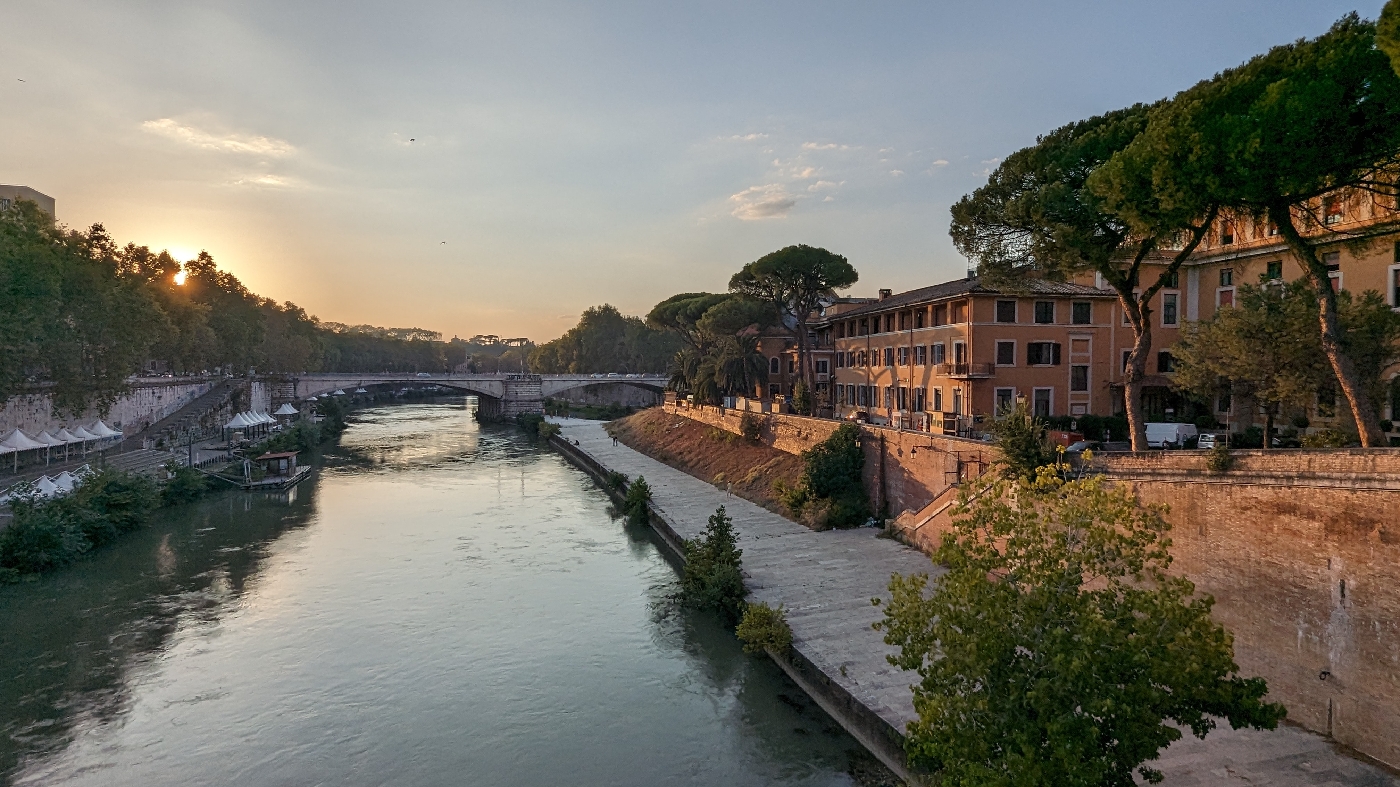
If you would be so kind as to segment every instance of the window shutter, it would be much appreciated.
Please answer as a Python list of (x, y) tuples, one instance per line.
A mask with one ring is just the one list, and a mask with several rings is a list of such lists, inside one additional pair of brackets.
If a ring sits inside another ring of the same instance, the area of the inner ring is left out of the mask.
[(1052, 359), (1051, 361), (1052, 365), (1061, 365), (1061, 350), (1062, 346), (1061, 343), (1054, 343), (1051, 345), (1052, 349)]

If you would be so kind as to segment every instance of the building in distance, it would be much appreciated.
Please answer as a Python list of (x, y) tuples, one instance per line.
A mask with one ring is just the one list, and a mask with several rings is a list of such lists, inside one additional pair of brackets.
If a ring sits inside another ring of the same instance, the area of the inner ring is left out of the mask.
[(0, 211), (9, 210), (18, 200), (28, 200), (34, 202), (52, 217), (56, 218), (55, 199), (32, 188), (20, 185), (0, 185)]

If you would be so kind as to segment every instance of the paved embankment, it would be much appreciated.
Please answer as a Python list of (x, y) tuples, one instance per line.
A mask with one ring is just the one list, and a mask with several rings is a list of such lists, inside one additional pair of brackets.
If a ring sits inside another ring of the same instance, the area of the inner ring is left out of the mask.
[[(900, 734), (914, 717), (910, 687), (918, 676), (892, 667), (884, 658), (893, 651), (869, 625), (881, 618), (881, 608), (870, 604), (873, 597), (887, 598), (886, 587), (891, 573), (939, 572), (923, 554), (889, 539), (877, 538), (873, 529), (815, 532), (611, 440), (599, 422), (558, 419), (572, 459), (591, 471), (616, 470), (633, 478), (644, 475), (651, 489), (658, 530), (676, 548), (675, 539), (698, 537), (718, 505), (726, 506), (740, 539), (746, 582), (753, 600), (785, 605), (794, 640), (794, 659), (782, 667), (844, 726), (896, 771), (905, 774), (899, 751)], [(1274, 785), (1360, 785), (1366, 787), (1400, 787), (1400, 779), (1336, 751), (1324, 738), (1290, 727), (1271, 732), (1218, 730), (1202, 742), (1189, 736), (1166, 752), (1156, 765), (1167, 773), (1168, 785), (1197, 785), (1253, 782)]]

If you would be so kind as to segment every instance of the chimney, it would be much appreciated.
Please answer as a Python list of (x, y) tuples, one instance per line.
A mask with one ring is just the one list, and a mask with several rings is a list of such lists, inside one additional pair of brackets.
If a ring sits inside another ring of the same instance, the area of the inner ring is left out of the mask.
[(892, 293), (892, 289), (878, 289), (878, 300), (883, 301), (891, 297)]
[(977, 269), (972, 267), (968, 267), (966, 274), (966, 279), (970, 280), (976, 278), (977, 274)]

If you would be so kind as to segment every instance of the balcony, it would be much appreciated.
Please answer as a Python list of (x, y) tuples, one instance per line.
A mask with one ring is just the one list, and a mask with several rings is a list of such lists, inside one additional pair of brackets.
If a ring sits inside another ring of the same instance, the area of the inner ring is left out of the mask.
[(958, 379), (981, 379), (993, 377), (994, 372), (994, 365), (990, 363), (943, 363), (934, 365), (934, 375)]

